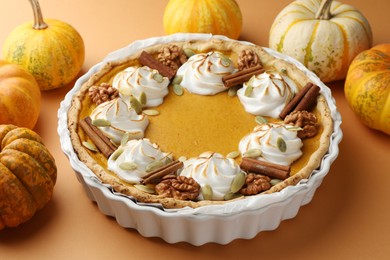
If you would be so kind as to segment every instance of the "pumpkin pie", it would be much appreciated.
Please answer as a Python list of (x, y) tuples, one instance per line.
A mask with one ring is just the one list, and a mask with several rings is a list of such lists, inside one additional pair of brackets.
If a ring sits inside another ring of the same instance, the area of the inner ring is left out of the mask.
[(73, 97), (68, 113), (68, 127), (72, 145), (78, 157), (102, 182), (111, 186), (114, 191), (129, 196), (142, 203), (159, 203), (165, 208), (201, 207), (207, 205), (222, 204), (279, 191), (304, 179), (308, 179), (319, 166), (328, 150), (333, 129), (333, 122), (328, 104), (320, 86), (315, 85), (303, 71), (295, 65), (271, 55), (263, 47), (240, 42), (213, 38), (207, 41), (195, 40), (153, 44), (120, 59), (116, 59), (105, 64), (85, 82)]

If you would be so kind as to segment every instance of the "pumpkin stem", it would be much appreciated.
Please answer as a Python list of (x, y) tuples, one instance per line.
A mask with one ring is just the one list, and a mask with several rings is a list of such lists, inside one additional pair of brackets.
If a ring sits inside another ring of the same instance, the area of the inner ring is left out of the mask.
[(320, 7), (317, 13), (316, 14), (315, 19), (326, 20), (332, 19), (331, 18), (332, 16), (330, 11), (331, 5), (333, 1), (334, 0), (322, 0)]
[(48, 28), (48, 26), (44, 21), (42, 14), (42, 13), (38, 0), (29, 0), (30, 3), (32, 7), (34, 16), (34, 21), (33, 28), (39, 30)]

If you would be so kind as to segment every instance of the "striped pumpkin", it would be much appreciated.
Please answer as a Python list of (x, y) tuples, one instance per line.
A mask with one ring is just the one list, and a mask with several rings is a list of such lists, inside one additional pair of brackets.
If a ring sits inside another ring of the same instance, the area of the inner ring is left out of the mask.
[(331, 0), (298, 0), (293, 2), (282, 10), (275, 19), (270, 31), (269, 40), (269, 47), (283, 53), (295, 58), (316, 74), (323, 82), (328, 82), (345, 78), (349, 65), (355, 56), (362, 51), (370, 48), (372, 44), (372, 32), (369, 24), (365, 17), (356, 9), (352, 6)]
[(241, 33), (242, 25), (242, 15), (239, 7), (235, 0), (170, 0), (165, 8), (163, 22), (165, 31), (167, 34), (171, 34), (180, 32), (187, 33), (202, 33), (221, 34), (233, 39), (237, 39)]
[(78, 74), (83, 64), (85, 52), (83, 40), (77, 31), (70, 25), (64, 22), (53, 19), (47, 19), (43, 20), (41, 11), (37, 0), (30, 0), (34, 11), (34, 22), (28, 22), (20, 25), (13, 30), (7, 38), (3, 46), (3, 58), (10, 62), (18, 64), (24, 67), (34, 76), (38, 83), (41, 90), (46, 90), (53, 89), (65, 86), (71, 82)]

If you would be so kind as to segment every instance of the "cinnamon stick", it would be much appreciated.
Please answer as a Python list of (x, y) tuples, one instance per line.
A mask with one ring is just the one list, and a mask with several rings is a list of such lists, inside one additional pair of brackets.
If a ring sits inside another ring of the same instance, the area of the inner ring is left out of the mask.
[(158, 70), (160, 74), (164, 76), (169, 78), (170, 81), (175, 75), (176, 73), (176, 71), (171, 68), (172, 67), (167, 66), (156, 59), (150, 54), (148, 52), (144, 51), (143, 51), (138, 59), (138, 60), (143, 66), (147, 66), (153, 69), (154, 69)]
[(144, 176), (142, 181), (141, 182), (142, 184), (146, 184), (150, 183), (155, 180), (160, 179), (166, 175), (170, 174), (183, 167), (183, 162), (179, 161), (180, 160), (175, 160), (151, 172)]
[(316, 101), (317, 96), (320, 90), (318, 86), (310, 82), (309, 81), (294, 97), (284, 108), (279, 115), (280, 118), (284, 119), (287, 115), (293, 111), (297, 111), (308, 110)]
[(96, 146), (103, 155), (107, 158), (116, 150), (116, 148), (111, 142), (108, 137), (105, 136), (100, 130), (100, 129), (93, 125), (90, 117), (87, 117), (82, 120), (79, 123), (81, 127)]
[(272, 178), (275, 178), (283, 180), (289, 177), (290, 169), (290, 167), (271, 163), (251, 158), (243, 157), (240, 165), (241, 169), (242, 169), (248, 172), (254, 172), (252, 173), (262, 174)]
[(264, 72), (265, 71), (261, 65), (259, 65), (246, 69), (244, 69), (236, 73), (231, 74), (224, 76), (223, 76), (222, 80), (224, 84), (225, 87), (228, 88), (242, 84), (247, 81), (254, 75), (260, 74)]

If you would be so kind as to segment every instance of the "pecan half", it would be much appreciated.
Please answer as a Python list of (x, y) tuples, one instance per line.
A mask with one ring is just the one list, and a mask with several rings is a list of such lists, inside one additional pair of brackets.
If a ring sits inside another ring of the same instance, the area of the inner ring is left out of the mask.
[(249, 173), (246, 178), (243, 188), (241, 188), (240, 193), (244, 195), (255, 195), (263, 191), (270, 189), (271, 185), (270, 183), (271, 179), (267, 176), (259, 174)]
[(253, 50), (249, 49), (244, 49), (239, 55), (237, 62), (238, 68), (240, 71), (244, 69), (246, 69), (257, 66), (258, 65), (262, 65), (260, 59), (256, 53)]
[(161, 182), (156, 185), (155, 189), (158, 194), (169, 198), (173, 198), (181, 200), (194, 200), (198, 197), (200, 190), (200, 185), (192, 178), (188, 178), (184, 176), (167, 175), (163, 177)]
[(169, 46), (161, 48), (158, 53), (157, 58), (160, 62), (167, 66), (171, 67), (172, 69), (176, 71), (179, 67), (187, 61), (187, 57), (184, 53), (182, 49), (176, 45), (169, 45)]
[(98, 105), (104, 102), (112, 100), (118, 97), (120, 95), (119, 94), (118, 90), (111, 86), (110, 84), (106, 83), (102, 83), (98, 86), (91, 86), (89, 89), (88, 93), (91, 99), (94, 103)]
[(285, 120), (283, 121), (287, 124), (291, 124), (298, 127), (302, 128), (302, 130), (298, 131), (298, 137), (302, 139), (310, 138), (311, 137), (315, 136), (318, 132), (318, 128), (317, 119), (315, 115), (314, 114), (307, 111), (295, 111), (286, 116)]

